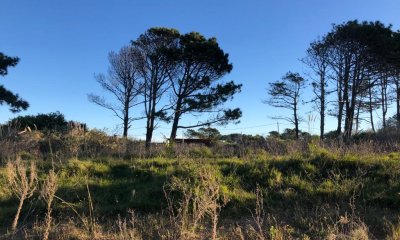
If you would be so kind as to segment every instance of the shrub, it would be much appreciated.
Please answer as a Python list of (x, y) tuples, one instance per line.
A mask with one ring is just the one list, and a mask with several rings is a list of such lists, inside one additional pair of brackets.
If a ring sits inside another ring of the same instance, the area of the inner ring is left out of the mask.
[(22, 116), (17, 117), (9, 121), (9, 124), (14, 127), (20, 130), (24, 130), (27, 126), (28, 127), (33, 130), (44, 130), (49, 131), (47, 130), (63, 131), (67, 130), (67, 122), (65, 119), (64, 115), (59, 112), (53, 112), (55, 113), (42, 114), (38, 114), (35, 116), (32, 115)]

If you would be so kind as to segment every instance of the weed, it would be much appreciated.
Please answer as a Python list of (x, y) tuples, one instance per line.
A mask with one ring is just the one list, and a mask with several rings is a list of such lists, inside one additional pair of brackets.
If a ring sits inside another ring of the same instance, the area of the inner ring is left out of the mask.
[(36, 166), (34, 161), (30, 161), (30, 166), (28, 170), (24, 164), (19, 157), (14, 161), (8, 161), (6, 168), (7, 184), (10, 189), (19, 200), (19, 204), (11, 228), (14, 233), (16, 231), (19, 218), (24, 202), (32, 196), (36, 189), (37, 183), (37, 177)]

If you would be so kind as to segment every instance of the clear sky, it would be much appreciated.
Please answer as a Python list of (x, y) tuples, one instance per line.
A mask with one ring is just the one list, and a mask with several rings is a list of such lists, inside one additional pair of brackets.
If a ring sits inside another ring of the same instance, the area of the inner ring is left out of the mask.
[[(225, 78), (243, 84), (242, 92), (228, 105), (242, 108), (243, 116), (240, 124), (218, 128), (224, 133), (238, 132), (264, 135), (277, 128), (276, 121), (269, 117), (285, 111), (272, 108), (262, 103), (266, 97), (266, 89), (268, 82), (280, 79), (288, 70), (303, 74), (308, 70), (297, 60), (303, 57), (310, 42), (330, 31), (332, 24), (355, 19), (373, 21), (378, 20), (386, 24), (392, 24), (394, 29), (400, 29), (400, 0), (282, 0), (278, 1), (256, 0), (249, 1), (239, 0), (157, 0), (136, 1), (132, 0), (70, 0), (66, 1), (56, 0), (0, 0), (0, 51), (10, 56), (18, 56), (21, 60), (17, 67), (10, 70), (8, 75), (0, 80), (6, 87), (30, 102), (31, 107), (18, 115), (55, 112), (60, 111), (69, 119), (87, 123), (90, 128), (108, 129), (110, 133), (118, 129), (119, 120), (108, 111), (88, 102), (87, 93), (103, 93), (93, 77), (95, 73), (106, 73), (108, 66), (107, 56), (110, 51), (116, 51), (136, 38), (147, 29), (153, 27), (165, 27), (176, 28), (182, 33), (197, 31), (208, 37), (216, 37), (223, 50), (229, 54), (234, 67), (233, 71)], [(143, 138), (145, 122), (134, 122), (129, 134), (133, 137)], [(170, 126), (162, 123), (155, 133), (155, 140), (161, 140), (164, 136), (169, 136)], [(6, 106), (0, 106), (0, 124), (17, 115), (11, 114)], [(305, 119), (308, 115), (311, 106), (304, 105), (301, 110)], [(317, 133), (318, 120), (311, 124), (312, 132)], [(335, 128), (333, 118), (327, 122), (329, 130)], [(197, 120), (187, 116), (184, 121), (192, 124)], [(307, 131), (309, 125), (306, 120), (301, 127)], [(133, 114), (140, 114), (140, 109), (134, 109)], [(281, 122), (281, 129), (289, 126)], [(306, 92), (305, 99), (311, 95)]]

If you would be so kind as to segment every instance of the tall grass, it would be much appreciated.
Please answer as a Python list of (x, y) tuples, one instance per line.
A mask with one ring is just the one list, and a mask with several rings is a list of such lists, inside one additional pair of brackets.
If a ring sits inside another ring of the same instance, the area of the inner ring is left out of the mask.
[[(5, 142), (16, 143), (12, 149), (8, 149), (11, 145), (0, 145), (5, 150), (0, 168), (0, 239), (20, 238), (35, 239), (204, 239), (396, 239), (399, 235), (400, 185), (400, 154), (394, 145), (379, 144), (371, 141), (350, 145), (345, 145), (314, 141), (299, 142), (272, 140), (265, 145), (249, 146), (216, 145), (212, 147), (175, 145), (171, 147), (159, 145), (149, 153), (141, 152), (141, 143), (109, 137), (96, 132), (89, 135), (41, 135), (33, 131), (22, 139), (1, 139)], [(13, 194), (14, 190), (29, 189), (19, 208), (20, 194)], [(13, 223), (16, 214), (20, 215), (14, 232)], [(18, 163), (19, 169), (12, 164)]]
[[(50, 240), (61, 226), (75, 229), (77, 235), (82, 237), (127, 236), (134, 233), (135, 237), (175, 238), (198, 239), (222, 237), (233, 238), (230, 234), (236, 232), (246, 239), (294, 239), (302, 237), (343, 239), (352, 236), (366, 236), (370, 239), (396, 235), (398, 220), (400, 165), (396, 154), (389, 156), (382, 154), (372, 161), (368, 156), (353, 157), (342, 160), (337, 157), (332, 158), (323, 151), (318, 154), (316, 149), (308, 158), (276, 157), (259, 160), (233, 158), (217, 159), (189, 158), (179, 159), (159, 158), (136, 160), (102, 159), (96, 160), (82, 160), (72, 159), (64, 163), (56, 165), (58, 190), (52, 203), (53, 222), (49, 235)], [(48, 213), (48, 208), (34, 197), (21, 209), (25, 219), (21, 226), (29, 232), (37, 219), (44, 219), (35, 225), (45, 230)], [(4, 214), (6, 210), (15, 209), (11, 194), (4, 191), (2, 200), (1, 221), (3, 226), (10, 226), (11, 220)], [(38, 175), (41, 182), (46, 181), (51, 164), (38, 160)], [(134, 221), (129, 213), (130, 209), (135, 209)], [(146, 221), (154, 223), (147, 226)], [(20, 160), (27, 163), (31, 160)], [(3, 234), (8, 232), (4, 227)], [(71, 208), (75, 209), (79, 217)], [(97, 234), (91, 235), (91, 231)]]

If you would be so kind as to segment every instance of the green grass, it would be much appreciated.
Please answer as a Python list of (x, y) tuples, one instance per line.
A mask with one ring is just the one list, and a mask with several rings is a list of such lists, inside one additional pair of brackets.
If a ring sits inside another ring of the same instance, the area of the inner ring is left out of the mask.
[[(172, 176), (191, 177), (199, 167), (209, 166), (220, 178), (223, 193), (231, 200), (221, 213), (224, 220), (239, 220), (250, 214), (250, 209), (254, 209), (255, 189), (258, 184), (263, 189), (266, 212), (273, 214), (278, 220), (290, 225), (297, 231), (313, 235), (319, 234), (310, 229), (310, 224), (320, 218), (319, 224), (328, 224), (329, 220), (354, 210), (348, 203), (354, 201), (355, 210), (376, 236), (382, 236), (385, 231), (385, 221), (397, 222), (400, 208), (400, 153), (392, 153), (384, 155), (360, 156), (352, 155), (336, 156), (323, 150), (314, 150), (313, 154), (279, 157), (265, 157), (248, 159), (228, 158), (205, 158), (177, 159), (157, 158), (140, 160), (96, 159), (81, 160), (73, 159), (57, 167), (59, 175), (59, 189), (56, 195), (73, 205), (83, 213), (87, 207), (87, 184), (90, 190), (96, 214), (100, 220), (126, 214), (128, 209), (133, 209), (141, 214), (161, 212), (166, 206), (163, 187)], [(17, 203), (5, 185), (4, 170), (0, 167), (0, 226), (4, 226), (0, 231), (4, 231), (10, 225)], [(43, 205), (37, 196), (25, 205), (23, 216), (33, 220), (34, 216), (30, 209), (39, 212)], [(64, 205), (59, 202), (56, 206), (55, 213), (61, 216), (73, 213)], [(49, 163), (39, 161), (41, 179), (51, 167)], [(322, 212), (326, 220), (318, 215), (318, 211)]]

